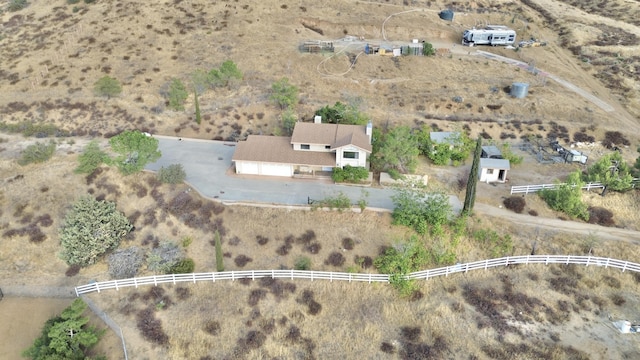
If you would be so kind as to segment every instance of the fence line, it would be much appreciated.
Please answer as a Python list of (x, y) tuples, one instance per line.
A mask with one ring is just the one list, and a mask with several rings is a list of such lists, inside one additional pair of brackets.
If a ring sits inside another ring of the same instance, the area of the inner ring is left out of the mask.
[[(511, 186), (511, 194), (525, 193), (525, 195), (529, 193), (534, 193), (539, 191), (543, 189), (551, 189), (555, 190), (559, 186), (565, 184), (539, 184), (535, 185)], [(601, 183), (588, 183), (584, 186), (580, 188), (588, 191), (596, 188), (605, 189), (605, 185)], [(631, 188), (635, 188), (636, 186), (640, 185), (640, 178), (634, 178), (631, 184)]]
[[(555, 190), (559, 186), (565, 184), (539, 184), (535, 185), (511, 186), (511, 194), (525, 193), (523, 194), (533, 193), (537, 192), (543, 189), (550, 189)], [(580, 189), (587, 190), (596, 189), (598, 188), (603, 189), (605, 186), (601, 183), (589, 183), (584, 186)]]
[(88, 298), (80, 293), (81, 298), (94, 313), (104, 321), (107, 326), (113, 330), (116, 335), (120, 338), (122, 343), (124, 355), (125, 360), (128, 360), (128, 356), (124, 337), (121, 328), (104, 312), (92, 301)]
[[(201, 273), (175, 274), (152, 276), (90, 283), (75, 288), (77, 296), (84, 294), (106, 290), (149, 285), (157, 286), (159, 284), (205, 281), (212, 282), (223, 280), (256, 279), (262, 278), (301, 279), (357, 282), (389, 282), (389, 274), (371, 274), (291, 270), (248, 270), (246, 271), (236, 271)], [(623, 273), (628, 270), (640, 273), (640, 264), (632, 262), (607, 258), (588, 256), (560, 255), (528, 255), (526, 256), (515, 256), (483, 260), (474, 262), (415, 272), (407, 275), (406, 279), (425, 280), (440, 276), (447, 276), (452, 274), (503, 266), (526, 264), (569, 264), (601, 266), (621, 269)]]

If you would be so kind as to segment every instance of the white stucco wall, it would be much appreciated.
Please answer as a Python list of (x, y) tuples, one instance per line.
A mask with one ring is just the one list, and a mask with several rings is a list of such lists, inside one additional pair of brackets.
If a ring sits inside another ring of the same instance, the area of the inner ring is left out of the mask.
[[(355, 167), (366, 167), (367, 161), (366, 160), (367, 153), (355, 147), (349, 146), (336, 149), (336, 161), (337, 167), (343, 167), (349, 165)], [(343, 152), (354, 152), (358, 153), (358, 159), (343, 158)]]

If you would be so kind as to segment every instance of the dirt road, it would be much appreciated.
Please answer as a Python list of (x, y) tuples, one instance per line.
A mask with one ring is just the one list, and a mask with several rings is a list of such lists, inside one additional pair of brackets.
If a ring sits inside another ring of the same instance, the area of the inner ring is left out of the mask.
[(487, 216), (500, 218), (517, 225), (521, 225), (549, 230), (560, 231), (586, 236), (593, 234), (601, 238), (625, 241), (640, 245), (640, 232), (624, 229), (615, 228), (564, 220), (536, 217), (524, 214), (517, 214), (508, 210), (481, 203), (475, 203), (475, 211), (481, 212)]

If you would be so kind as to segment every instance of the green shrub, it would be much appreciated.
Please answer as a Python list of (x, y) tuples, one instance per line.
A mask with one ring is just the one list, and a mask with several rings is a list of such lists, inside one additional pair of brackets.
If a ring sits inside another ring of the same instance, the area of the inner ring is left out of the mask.
[(342, 210), (351, 208), (351, 201), (348, 196), (341, 192), (334, 196), (328, 196), (314, 204), (313, 208), (323, 207), (326, 208)]
[(80, 0), (67, 0), (67, 3), (70, 4), (76, 4), (80, 2)]
[(96, 262), (105, 252), (117, 248), (122, 238), (129, 233), (132, 227), (127, 217), (116, 209), (115, 203), (104, 201), (99, 201), (89, 195), (79, 199), (67, 214), (61, 229), (60, 239), (62, 249), (60, 257), (70, 265), (88, 266)]
[(413, 228), (418, 234), (428, 234), (430, 226), (433, 232), (440, 232), (443, 226), (447, 223), (453, 214), (452, 209), (447, 196), (441, 193), (427, 193), (418, 189), (399, 189), (392, 197), (395, 207), (392, 214), (394, 224), (404, 225)]
[(97, 94), (101, 96), (105, 96), (109, 99), (110, 97), (118, 95), (122, 92), (122, 88), (120, 84), (117, 79), (108, 76), (104, 76), (98, 80), (95, 84), (94, 89)]
[(509, 160), (510, 164), (513, 165), (518, 165), (522, 163), (524, 158), (522, 157), (524, 156), (519, 156), (514, 154), (511, 149), (511, 145), (508, 143), (504, 143), (502, 146), (501, 152), (504, 159)]
[(369, 175), (368, 169), (361, 167), (353, 167), (349, 165), (346, 165), (342, 168), (337, 167), (333, 169), (332, 177), (333, 181), (338, 182), (354, 183), (358, 183), (362, 181), (367, 179)]
[(432, 44), (428, 42), (423, 42), (423, 46), (422, 53), (424, 56), (434, 56), (436, 52)]
[(506, 256), (512, 253), (513, 249), (513, 241), (509, 235), (500, 236), (496, 231), (492, 230), (481, 229), (473, 232), (472, 236), (480, 244), (483, 249), (487, 250), (489, 254), (492, 258), (496, 258)]
[(588, 221), (589, 219), (589, 213), (587, 207), (582, 201), (582, 192), (581, 187), (584, 186), (584, 182), (580, 179), (581, 175), (579, 171), (577, 171), (569, 175), (566, 183), (561, 184), (555, 189), (544, 189), (537, 193), (547, 203), (549, 207), (557, 211), (563, 212), (573, 218), (579, 218)]
[(173, 164), (166, 167), (161, 167), (157, 175), (159, 180), (163, 183), (173, 184), (177, 184), (183, 182), (186, 177), (186, 173), (183, 168), (182, 164)]
[(195, 263), (193, 259), (189, 258), (185, 258), (180, 260), (177, 263), (171, 267), (170, 273), (175, 274), (180, 274), (191, 273), (194, 271), (195, 267)]
[(22, 121), (24, 122), (10, 124), (2, 122), (0, 122), (0, 130), (4, 132), (13, 133), (21, 133), (23, 136), (28, 137), (33, 136), (39, 138), (52, 137), (50, 136), (61, 137), (70, 136), (67, 131), (57, 128), (55, 125), (47, 123), (38, 123), (30, 121)]
[(83, 174), (89, 174), (91, 173), (108, 159), (108, 155), (100, 149), (98, 142), (94, 140), (89, 143), (86, 147), (83, 153), (78, 157), (79, 163), (78, 167), (75, 170), (76, 173)]
[(178, 79), (173, 79), (170, 85), (168, 94), (169, 100), (169, 107), (176, 111), (180, 110), (184, 110), (184, 103), (188, 96), (188, 92), (187, 91), (184, 84)]
[(311, 259), (308, 257), (303, 256), (298, 258), (297, 258), (294, 265), (294, 269), (297, 270), (310, 270), (311, 266)]
[(48, 144), (37, 142), (34, 144), (28, 146), (22, 151), (20, 159), (18, 159), (18, 163), (23, 166), (28, 164), (35, 163), (40, 163), (48, 161), (52, 157), (55, 152), (56, 148), (56, 144), (54, 141), (50, 141)]
[(273, 83), (271, 89), (271, 94), (270, 99), (283, 110), (290, 107), (297, 103), (298, 93), (298, 89), (295, 85), (290, 84), (288, 78), (281, 78), (281, 79)]
[(406, 243), (400, 244), (389, 248), (381, 255), (374, 260), (374, 265), (379, 272), (390, 275), (390, 284), (399, 291), (402, 296), (410, 296), (415, 292), (417, 288), (413, 280), (407, 280), (406, 275), (412, 272), (418, 271), (428, 264), (429, 255), (423, 243), (417, 237), (413, 236)]
[(358, 106), (355, 104), (348, 105), (337, 101), (332, 107), (327, 105), (317, 110), (315, 115), (322, 117), (323, 122), (341, 124), (364, 125), (368, 123), (369, 119), (367, 115), (359, 111)]

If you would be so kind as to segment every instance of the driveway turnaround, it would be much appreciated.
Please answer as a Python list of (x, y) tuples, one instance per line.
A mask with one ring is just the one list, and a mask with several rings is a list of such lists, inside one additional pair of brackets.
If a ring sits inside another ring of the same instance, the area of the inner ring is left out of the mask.
[[(328, 180), (306, 179), (297, 179), (285, 177), (251, 176), (236, 175), (233, 170), (231, 158), (235, 149), (235, 143), (209, 140), (201, 140), (160, 136), (155, 136), (159, 141), (159, 149), (162, 153), (161, 158), (155, 163), (147, 165), (146, 170), (156, 171), (171, 164), (181, 164), (188, 175), (186, 179), (202, 195), (229, 203), (236, 202), (287, 205), (308, 205), (308, 199), (317, 200), (344, 194), (355, 204), (362, 199), (366, 200), (368, 207), (389, 210), (394, 208), (391, 198), (395, 191), (389, 189), (338, 185)], [(462, 206), (458, 197), (449, 195), (449, 201), (455, 211), (459, 212)]]

